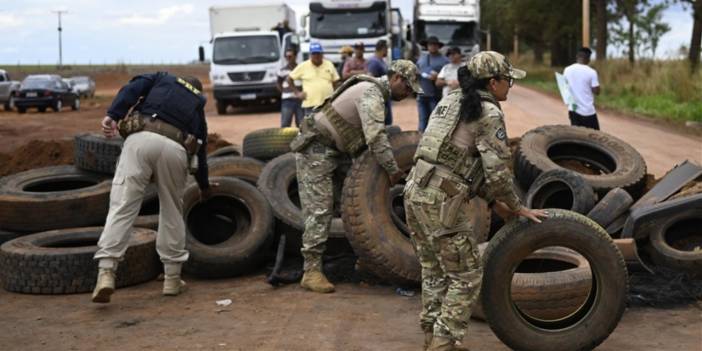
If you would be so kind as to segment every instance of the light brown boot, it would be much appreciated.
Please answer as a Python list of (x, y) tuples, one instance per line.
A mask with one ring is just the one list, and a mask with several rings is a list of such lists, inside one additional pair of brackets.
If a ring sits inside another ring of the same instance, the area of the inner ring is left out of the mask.
[(185, 281), (181, 280), (179, 275), (165, 275), (164, 278), (163, 288), (163, 292), (162, 292), (164, 296), (176, 296), (185, 291), (186, 285)]
[(433, 332), (425, 332), (425, 337), (423, 349), (424, 351), (428, 351), (427, 350), (431, 344), (433, 336)]
[(317, 270), (304, 271), (305, 272), (301, 281), (300, 285), (304, 288), (308, 290), (320, 293), (329, 293), (334, 292), (335, 288), (333, 284), (330, 283), (322, 272)]
[(434, 336), (430, 345), (427, 351), (455, 351), (468, 350), (466, 349), (460, 349), (456, 347), (454, 340), (449, 338), (438, 336)]
[(115, 289), (115, 273), (113, 269), (99, 268), (99, 270), (96, 285), (92, 295), (92, 302), (97, 303), (109, 303), (112, 295)]

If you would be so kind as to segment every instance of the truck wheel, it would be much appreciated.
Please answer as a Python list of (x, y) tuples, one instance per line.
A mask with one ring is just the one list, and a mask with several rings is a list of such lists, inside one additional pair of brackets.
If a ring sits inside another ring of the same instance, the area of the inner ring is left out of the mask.
[(216, 108), (218, 115), (225, 115), (226, 113), (227, 107), (228, 105), (226, 101), (222, 100), (216, 100)]
[(680, 212), (670, 217), (662, 219), (653, 225), (649, 235), (650, 245), (648, 248), (648, 252), (653, 262), (658, 265), (699, 275), (702, 274), (702, 232), (700, 229), (702, 226), (702, 209), (696, 208), (692, 208)]
[[(61, 111), (63, 107), (63, 103), (61, 99), (58, 99), (54, 104), (52, 107), (52, 108), (55, 112), (59, 112)], [(39, 110), (42, 112), (44, 111)]]
[[(88, 292), (94, 288), (98, 273), (97, 261), (92, 258), (97, 250), (97, 245), (103, 227), (82, 228), (55, 230), (21, 237), (5, 243), (0, 248), (0, 279), (5, 289), (9, 291), (34, 294), (62, 294)], [(155, 248), (156, 234), (153, 230), (135, 228), (131, 233), (126, 253), (116, 272), (116, 287), (123, 287), (152, 280), (158, 275), (161, 266)]]
[(7, 111), (11, 111), (14, 109), (15, 105), (14, 101), (15, 99), (14, 95), (10, 95), (9, 99), (4, 105), (4, 110)]
[(563, 125), (551, 125), (537, 128), (527, 132), (522, 137), (515, 156), (514, 171), (519, 180), (525, 188), (530, 186), (540, 174), (546, 171), (565, 168), (580, 174), (593, 188), (600, 196), (604, 196), (611, 189), (620, 187), (626, 190), (634, 197), (643, 189), (646, 171), (646, 164), (640, 153), (624, 141), (606, 133), (588, 128)]
[[(505, 225), (490, 242), (485, 252), (481, 297), (481, 304), (490, 327), (498, 338), (511, 349), (532, 351), (591, 350), (603, 342), (617, 326), (625, 310), (628, 287), (628, 274), (623, 256), (607, 233), (597, 224), (584, 216), (570, 211), (558, 209), (548, 209), (549, 217), (537, 225), (524, 219), (514, 220)], [(516, 270), (528, 256), (540, 249), (553, 246), (571, 249), (581, 255), (589, 262), (592, 279), (592, 286), (584, 303), (577, 307), (575, 311), (562, 318), (544, 319), (531, 315), (517, 305), (511, 289)]]
[(84, 170), (98, 172), (108, 174), (114, 174), (117, 162), (121, 152), (124, 140), (120, 137), (116, 138), (107, 138), (100, 134), (92, 133), (87, 133), (75, 136), (74, 141), (74, 163), (76, 167)]
[(284, 154), (291, 152), (290, 145), (291, 141), (298, 135), (298, 128), (287, 127), (289, 128), (267, 128), (253, 131), (244, 136), (243, 143), (243, 156), (255, 158), (263, 161), (267, 161)]
[(86, 226), (104, 222), (108, 212), (109, 198), (111, 183), (110, 179), (104, 175), (84, 171), (71, 166), (55, 166), (31, 170), (0, 178), (0, 222), (4, 230), (27, 232), (36, 232), (45, 230)]
[(564, 169), (554, 169), (542, 173), (531, 186), (526, 195), (526, 206), (529, 208), (539, 209), (548, 208), (559, 208), (573, 211), (578, 213), (585, 214), (589, 212), (594, 206), (596, 201), (596, 196), (592, 188), (581, 176), (574, 172)]
[(186, 246), (191, 256), (183, 268), (187, 272), (202, 278), (217, 278), (230, 277), (246, 273), (260, 266), (264, 259), (273, 237), (274, 219), (269, 203), (257, 188), (241, 180), (229, 177), (212, 177), (209, 181), (219, 183), (218, 187), (212, 189), (212, 197), (204, 201), (200, 201), (200, 192), (197, 184), (192, 184), (186, 189), (183, 200), (184, 216), (186, 224)]

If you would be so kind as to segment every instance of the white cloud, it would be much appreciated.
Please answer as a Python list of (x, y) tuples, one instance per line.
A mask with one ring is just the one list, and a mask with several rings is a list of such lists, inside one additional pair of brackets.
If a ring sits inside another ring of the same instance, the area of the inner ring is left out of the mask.
[(21, 25), (25, 23), (23, 19), (11, 14), (0, 14), (0, 27), (3, 28), (16, 27)]
[(181, 5), (177, 5), (163, 8), (159, 10), (156, 16), (133, 15), (120, 18), (116, 21), (121, 24), (148, 25), (161, 25), (169, 21), (170, 19), (179, 15), (187, 15), (193, 12), (193, 5), (189, 4), (185, 4)]

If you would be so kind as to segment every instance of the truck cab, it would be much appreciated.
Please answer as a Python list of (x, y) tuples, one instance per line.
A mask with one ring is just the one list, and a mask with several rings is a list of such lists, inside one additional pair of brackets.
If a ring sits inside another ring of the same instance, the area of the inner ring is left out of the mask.
[(6, 111), (10, 111), (14, 109), (15, 105), (15, 99), (20, 88), (20, 82), (11, 80), (9, 74), (4, 70), (0, 70), (0, 104), (3, 104)]
[(469, 57), (480, 51), (480, 28), (479, 24), (480, 14), (479, 0), (416, 0), (414, 9), (413, 26), (413, 44), (418, 47), (431, 36), (435, 36), (445, 44), (444, 49), (455, 46), (460, 48), (463, 55)]

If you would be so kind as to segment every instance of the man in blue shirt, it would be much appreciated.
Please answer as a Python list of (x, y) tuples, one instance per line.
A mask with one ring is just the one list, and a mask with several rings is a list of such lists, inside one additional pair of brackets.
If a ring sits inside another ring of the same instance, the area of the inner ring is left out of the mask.
[[(367, 66), (368, 74), (377, 78), (387, 75), (388, 68), (385, 59), (388, 52), (387, 42), (384, 40), (380, 40), (376, 43), (375, 50), (375, 54), (367, 60)], [(391, 103), (391, 99), (389, 99), (386, 105), (385, 125), (391, 125), (393, 121)]]
[(450, 61), (438, 51), (443, 45), (436, 36), (432, 36), (427, 39), (426, 44), (428, 53), (424, 54), (418, 59), (417, 64), (421, 76), (419, 80), (421, 86), (425, 94), (417, 96), (417, 101), (419, 120), (418, 129), (421, 133), (424, 131), (428, 123), (429, 117), (441, 98), (441, 91), (435, 84), (438, 74), (444, 66)]

